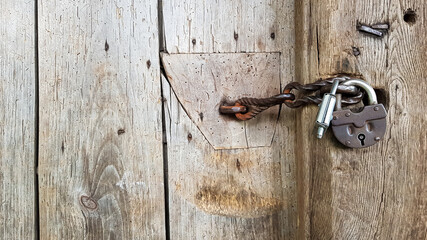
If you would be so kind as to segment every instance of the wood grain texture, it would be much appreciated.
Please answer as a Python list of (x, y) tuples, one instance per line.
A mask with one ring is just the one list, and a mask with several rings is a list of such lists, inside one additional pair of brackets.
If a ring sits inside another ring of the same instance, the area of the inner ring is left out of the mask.
[[(427, 13), (424, 1), (374, 1), (370, 0), (348, 1), (334, 0), (325, 5), (325, 1), (301, 1), (296, 6), (296, 37), (297, 47), (302, 49), (296, 53), (296, 76), (306, 82), (311, 82), (320, 77), (325, 77), (339, 73), (360, 75), (375, 87), (385, 90), (386, 107), (388, 111), (388, 130), (383, 140), (373, 147), (357, 150), (344, 148), (335, 140), (330, 132), (320, 141), (314, 139), (312, 131), (316, 108), (307, 108), (298, 116), (301, 129), (308, 129), (297, 134), (298, 142), (306, 149), (311, 151), (301, 152), (297, 157), (302, 164), (298, 166), (299, 198), (299, 221), (303, 225), (298, 234), (300, 238), (325, 239), (427, 239), (427, 160), (426, 156), (427, 146), (426, 138), (427, 108), (423, 101), (427, 91), (426, 78), (427, 41), (426, 20)], [(371, 24), (386, 22), (390, 24), (390, 29), (384, 38), (376, 38), (356, 31), (356, 23)], [(404, 21), (404, 13), (409, 9), (415, 10), (417, 16), (414, 22)], [(361, 55), (353, 54), (355, 47)]]
[(25, 1), (1, 0), (0, 6), (0, 129), (0, 239), (32, 239), (36, 236), (35, 194), (35, 81), (35, 1)]
[[(294, 37), (293, 28), (293, 1), (289, 0), (284, 1), (276, 0), (244, 0), (233, 1), (221, 0), (212, 1), (200, 0), (171, 0), (169, 1), (163, 1), (163, 6), (165, 39), (166, 49), (168, 53), (184, 53), (253, 52), (282, 52), (289, 58), (293, 57), (291, 52)], [(292, 68), (288, 64), (285, 68)]]
[(279, 105), (266, 110), (249, 121), (237, 121), (234, 115), (224, 115), (219, 112), (220, 106), (225, 104), (232, 105), (238, 99), (245, 97), (260, 97), (273, 96), (280, 93), (280, 53), (229, 53), (227, 54), (162, 54), (162, 60), (169, 82), (186, 112), (212, 147), (216, 149), (231, 149), (270, 146), (275, 132), (279, 111)]
[(158, 45), (157, 0), (140, 2), (128, 0), (118, 1), (51, 1), (43, 0), (39, 2), (40, 96), (40, 157), (39, 161), (40, 191), (40, 230), (42, 239), (165, 239), (163, 177), (161, 103)]
[[(167, 144), (169, 181), (170, 231), (172, 239), (294, 239), (296, 226), (295, 177), (294, 133), (295, 116), (292, 110), (282, 108), (271, 146), (243, 149), (215, 150), (204, 137), (182, 107), (166, 79), (163, 80), (163, 94), (165, 98)], [(171, 53), (220, 53), (251, 52), (255, 53), (274, 52), (281, 52), (280, 71), (282, 85), (293, 80), (294, 57), (293, 50), (294, 41), (293, 22), (293, 1), (215, 1), (189, 0), (181, 1), (163, 1), (166, 52)]]

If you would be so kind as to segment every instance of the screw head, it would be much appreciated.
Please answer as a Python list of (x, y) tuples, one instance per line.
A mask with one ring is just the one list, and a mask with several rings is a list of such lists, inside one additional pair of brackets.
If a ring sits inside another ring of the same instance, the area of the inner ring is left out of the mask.
[(349, 113), (346, 113), (345, 116), (348, 117), (352, 114)]
[(379, 141), (380, 139), (380, 137), (375, 137), (374, 139), (375, 141)]
[(378, 111), (379, 109), (379, 107), (374, 107), (374, 111)]
[(352, 143), (350, 141), (346, 141), (345, 143), (346, 145), (350, 145)]
[(333, 120), (337, 120), (338, 119), (337, 116), (333, 116)]

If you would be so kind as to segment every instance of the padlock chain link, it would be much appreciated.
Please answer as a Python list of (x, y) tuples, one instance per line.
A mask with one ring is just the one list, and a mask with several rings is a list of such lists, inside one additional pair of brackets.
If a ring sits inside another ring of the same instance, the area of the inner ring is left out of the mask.
[[(240, 120), (250, 120), (263, 111), (273, 106), (282, 104), (283, 103), (290, 108), (299, 108), (305, 106), (314, 104), (319, 105), (322, 101), (323, 94), (330, 90), (334, 79), (338, 79), (342, 82), (352, 78), (346, 77), (333, 77), (335, 78), (322, 79), (315, 81), (317, 82), (306, 84), (301, 84), (297, 82), (292, 82), (286, 85), (282, 94), (280, 94), (267, 98), (241, 98), (235, 101), (234, 104), (228, 105), (222, 105), (219, 110), (221, 114), (234, 114)], [(364, 94), (358, 87), (339, 85), (337, 92), (337, 94), (341, 94), (341, 104), (347, 106), (357, 104), (362, 101)], [(295, 90), (299, 92), (298, 97), (291, 91)]]

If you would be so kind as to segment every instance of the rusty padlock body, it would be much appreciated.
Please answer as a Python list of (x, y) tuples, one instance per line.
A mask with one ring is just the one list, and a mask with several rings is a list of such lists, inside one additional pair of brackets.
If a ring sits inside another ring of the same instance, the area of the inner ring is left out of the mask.
[(355, 148), (361, 148), (368, 147), (373, 145), (382, 139), (386, 131), (386, 126), (387, 124), (386, 119), (387, 113), (383, 104), (378, 104), (374, 89), (364, 81), (352, 79), (341, 83), (344, 85), (351, 85), (360, 87), (365, 90), (369, 98), (369, 104), (364, 107), (361, 112), (355, 113), (348, 109), (334, 111), (333, 115), (333, 119), (331, 123), (333, 132), (338, 141), (348, 147)]

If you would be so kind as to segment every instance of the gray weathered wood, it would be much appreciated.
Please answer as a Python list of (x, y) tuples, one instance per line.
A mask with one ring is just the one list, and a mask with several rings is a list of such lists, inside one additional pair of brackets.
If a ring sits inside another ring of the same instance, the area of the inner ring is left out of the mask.
[[(426, 6), (424, 1), (375, 1), (365, 0), (353, 1), (333, 0), (324, 5), (324, 1), (301, 1), (296, 6), (296, 35), (297, 49), (302, 49), (296, 53), (296, 77), (307, 83), (319, 78), (341, 73), (360, 75), (374, 86), (385, 91), (389, 127), (384, 139), (376, 145), (367, 149), (355, 150), (343, 148), (333, 137), (330, 131), (321, 141), (314, 139), (312, 131), (316, 108), (305, 108), (299, 116), (301, 129), (297, 137), (301, 146), (311, 151), (298, 152), (299, 172), (299, 222), (304, 226), (299, 233), (300, 238), (327, 239), (427, 239), (427, 157), (426, 127), (427, 123), (427, 107), (424, 103), (427, 90), (427, 81), (426, 67), (427, 55)], [(360, 33), (356, 29), (357, 21), (365, 24), (390, 23), (390, 29), (383, 39)], [(410, 8), (416, 11), (417, 16), (414, 23), (404, 21), (404, 12)], [(361, 55), (353, 54), (354, 47), (358, 49)]]
[[(294, 143), (294, 132), (295, 116), (293, 110), (282, 108), (271, 146), (245, 149), (215, 150), (204, 137), (182, 107), (168, 82), (164, 79), (163, 86), (165, 101), (169, 180), (170, 231), (172, 239), (294, 239), (296, 221)], [(163, 2), (166, 52), (171, 53), (190, 53), (281, 52), (280, 68), (281, 84), (292, 81), (294, 36), (293, 27), (293, 1), (233, 1), (173, 0)]]
[(0, 239), (32, 239), (36, 236), (35, 193), (35, 81), (35, 1), (25, 1), (1, 0), (0, 6), (0, 129)]
[(249, 121), (230, 121), (230, 117), (235, 118), (234, 115), (223, 116), (218, 110), (222, 104), (233, 104), (238, 99), (244, 97), (266, 97), (275, 95), (280, 92), (280, 53), (260, 53), (256, 54), (240, 53), (228, 53), (226, 54), (162, 54), (162, 60), (169, 82), (186, 112), (213, 148), (218, 149), (229, 149), (270, 146), (275, 132), (279, 110), (279, 106), (275, 106), (265, 111)]
[(43, 0), (39, 2), (40, 98), (40, 157), (39, 161), (40, 191), (40, 230), (42, 239), (161, 239), (165, 238), (164, 213), (161, 105), (157, 19), (157, 0), (145, 1), (49, 1)]

